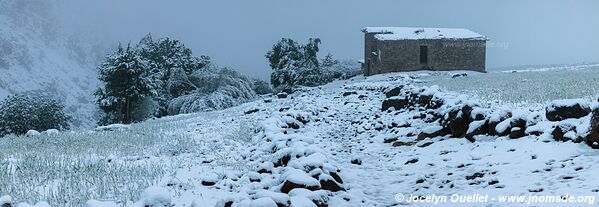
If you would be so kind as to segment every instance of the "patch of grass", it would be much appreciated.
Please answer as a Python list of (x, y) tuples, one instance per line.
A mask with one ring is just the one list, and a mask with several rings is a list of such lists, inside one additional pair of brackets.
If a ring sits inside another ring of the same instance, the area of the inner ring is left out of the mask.
[(179, 118), (168, 121), (157, 121), (133, 125), (127, 130), (107, 132), (86, 131), (78, 132), (64, 132), (57, 135), (43, 135), (32, 137), (26, 137), (8, 136), (0, 139), (0, 195), (10, 195), (18, 202), (25, 202), (34, 203), (42, 200), (47, 201), (53, 206), (82, 206), (89, 199), (95, 199), (121, 201), (134, 201), (146, 187), (156, 184), (162, 178), (181, 164), (174, 156), (184, 153), (194, 153), (198, 145), (194, 140), (182, 133), (166, 133), (170, 130), (185, 127), (184, 123), (178, 122)]

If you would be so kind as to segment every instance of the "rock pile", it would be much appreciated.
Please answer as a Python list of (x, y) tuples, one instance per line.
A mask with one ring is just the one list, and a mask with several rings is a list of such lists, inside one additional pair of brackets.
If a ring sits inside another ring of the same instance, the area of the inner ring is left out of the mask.
[[(255, 146), (250, 149), (248, 159), (256, 164), (254, 171), (240, 177), (238, 181), (249, 183), (246, 187), (251, 189), (243, 191), (248, 194), (243, 193), (221, 200), (216, 206), (231, 206), (235, 205), (246, 206), (253, 206), (259, 203), (272, 204), (285, 207), (298, 205), (303, 202), (309, 202), (319, 207), (328, 206), (329, 198), (337, 193), (346, 191), (339, 171), (327, 157), (327, 153), (314, 145), (313, 139), (296, 134), (296, 130), (302, 130), (307, 123), (320, 121), (313, 118), (318, 112), (301, 112), (289, 110), (279, 116), (275, 116), (265, 121), (258, 135), (253, 138)], [(214, 186), (224, 185), (222, 183), (218, 183)], [(264, 157), (271, 157), (265, 160)]]
[(420, 129), (416, 139), (421, 140), (428, 138), (448, 136), (459, 138), (465, 138), (474, 143), (476, 135), (506, 136), (512, 139), (517, 139), (529, 135), (549, 137), (556, 141), (562, 141), (585, 142), (593, 148), (599, 148), (599, 109), (591, 110), (590, 104), (584, 100), (577, 99), (552, 101), (544, 110), (519, 109), (505, 110), (492, 109), (483, 107), (478, 103), (465, 98), (440, 92), (437, 87), (417, 87), (410, 85), (402, 85), (384, 91), (386, 98), (382, 103), (381, 112), (409, 112), (419, 114), (413, 119), (423, 119), (428, 126)]

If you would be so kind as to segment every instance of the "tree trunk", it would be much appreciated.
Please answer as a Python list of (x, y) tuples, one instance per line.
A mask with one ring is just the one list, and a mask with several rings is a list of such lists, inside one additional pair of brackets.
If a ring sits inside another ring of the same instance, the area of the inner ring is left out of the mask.
[(123, 124), (129, 124), (130, 122), (130, 102), (129, 98), (126, 98), (125, 101), (125, 110)]

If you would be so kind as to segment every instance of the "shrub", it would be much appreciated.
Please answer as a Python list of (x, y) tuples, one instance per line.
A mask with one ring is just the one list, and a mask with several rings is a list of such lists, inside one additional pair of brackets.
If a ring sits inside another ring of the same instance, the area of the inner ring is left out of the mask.
[(18, 94), (9, 97), (0, 103), (0, 137), (9, 134), (15, 134), (20, 135), (24, 134), (29, 130), (44, 131), (50, 129), (55, 129), (64, 130), (69, 129), (69, 123), (70, 117), (64, 113), (64, 105), (56, 100), (47, 97), (22, 94)]
[(255, 80), (253, 84), (253, 90), (254, 90), (256, 94), (261, 95), (267, 94), (274, 93), (274, 90), (268, 82), (261, 80)]
[(323, 75), (327, 80), (329, 82), (336, 79), (348, 79), (355, 76), (362, 74), (362, 70), (360, 65), (357, 61), (353, 60), (345, 60), (341, 61), (335, 60), (334, 64), (328, 65), (324, 65), (323, 63), (322, 71)]

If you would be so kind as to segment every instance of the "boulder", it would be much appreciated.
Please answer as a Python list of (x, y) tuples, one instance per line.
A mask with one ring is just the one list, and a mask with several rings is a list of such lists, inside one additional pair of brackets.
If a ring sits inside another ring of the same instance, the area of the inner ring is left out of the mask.
[(398, 96), (400, 94), (403, 87), (403, 86), (400, 85), (400, 86), (394, 88), (386, 92), (385, 94), (387, 98), (395, 96)]
[(294, 170), (293, 172), (286, 176), (286, 178), (281, 188), (281, 192), (285, 193), (289, 193), (292, 190), (296, 188), (302, 188), (307, 189), (312, 191), (319, 190), (321, 187), (320, 182), (314, 178), (310, 176), (304, 172), (299, 170)]
[(35, 130), (28, 130), (25, 135), (27, 137), (31, 137), (40, 135), (41, 133)]
[(525, 119), (521, 117), (517, 117), (519, 118), (513, 117), (515, 118), (510, 119), (510, 127), (518, 127), (523, 129), (525, 128), (527, 123), (526, 119)]
[(433, 99), (433, 96), (431, 95), (421, 95), (417, 97), (417, 103), (421, 106), (425, 106), (425, 107), (430, 105)]
[(284, 92), (280, 92), (282, 93), (278, 93), (277, 96), (279, 98), (287, 98), (288, 97), (288, 93)]
[(502, 121), (498, 120), (489, 120), (488, 123), (488, 131), (487, 133), (492, 136), (498, 135), (496, 128), (497, 124), (498, 124)]
[(384, 139), (383, 142), (384, 143), (391, 143), (396, 141), (399, 139), (396, 137), (388, 137)]
[(291, 159), (291, 155), (289, 154), (287, 154), (282, 156), (274, 163), (274, 167), (287, 166), (288, 163)]
[(408, 142), (396, 141), (398, 142), (394, 142), (392, 145), (393, 147), (408, 146), (412, 146), (418, 142)]
[[(343, 184), (343, 180), (341, 178), (338, 174), (337, 172), (331, 172), (329, 173), (333, 179), (337, 182), (341, 184)], [(337, 171), (339, 171), (338, 169)]]
[(219, 180), (219, 177), (215, 174), (210, 174), (203, 176), (201, 180), (201, 184), (204, 186), (212, 186), (216, 184)]
[(422, 140), (428, 138), (432, 138), (442, 136), (448, 135), (447, 134), (442, 126), (430, 126), (425, 128), (424, 128), (420, 134), (417, 137), (418, 140)]
[(512, 127), (510, 131), (509, 137), (512, 139), (515, 139), (523, 137), (525, 134), (525, 130), (524, 128), (516, 127)]
[(321, 188), (321, 189), (326, 190), (333, 191), (331, 192), (345, 191), (345, 190), (338, 182), (337, 183), (333, 177), (325, 174), (321, 174), (319, 177)]
[(570, 139), (566, 139), (564, 136), (565, 133), (561, 126), (556, 126), (552, 132), (551, 135), (552, 135), (554, 140), (557, 141), (567, 141)]
[(511, 112), (499, 112), (501, 113), (496, 113), (489, 116), (488, 129), (488, 134), (492, 136), (495, 136), (499, 134), (496, 129), (498, 124), (511, 117)]
[(385, 111), (392, 107), (397, 110), (409, 107), (409, 105), (410, 105), (408, 100), (404, 98), (391, 98), (383, 101), (381, 111)]
[(514, 118), (510, 119), (510, 124), (509, 137), (512, 139), (516, 139), (525, 136), (526, 125), (527, 123), (526, 119), (525, 119), (521, 117), (512, 117)]
[(465, 138), (472, 142), (474, 141), (474, 136), (477, 135), (486, 134), (488, 133), (489, 125), (489, 121), (487, 120), (475, 120), (469, 124), (468, 130), (466, 133)]
[(580, 99), (569, 99), (567, 100), (556, 100), (552, 102), (547, 106), (546, 111), (546, 116), (549, 121), (560, 121), (571, 118), (579, 118), (583, 117), (587, 115), (591, 112), (588, 102)]
[(260, 109), (250, 109), (252, 110), (245, 111), (244, 114), (247, 114), (245, 115), (250, 114), (260, 111), (258, 110)]
[(11, 207), (12, 205), (12, 197), (7, 195), (3, 196), (1, 196), (0, 199), (0, 207)]
[(506, 136), (510, 134), (511, 130), (511, 119), (507, 119), (505, 120), (500, 122), (496, 125), (495, 130), (497, 134), (495, 135), (502, 136)]
[(352, 95), (356, 95), (358, 93), (354, 91), (347, 91), (349, 92), (345, 92), (342, 94), (344, 97)]
[(350, 162), (353, 164), (357, 165), (361, 165), (362, 163), (363, 162), (359, 159), (352, 159)]
[(593, 108), (592, 115), (590, 125), (590, 129), (588, 134), (585, 139), (586, 143), (591, 147), (595, 149), (599, 149), (599, 108), (595, 108), (594, 110)]
[(449, 119), (449, 127), (451, 131), (452, 136), (455, 137), (464, 137), (468, 129), (469, 125), (471, 121), (470, 118), (470, 114), (472, 110), (472, 106), (464, 105), (461, 110), (457, 111), (450, 112)]

